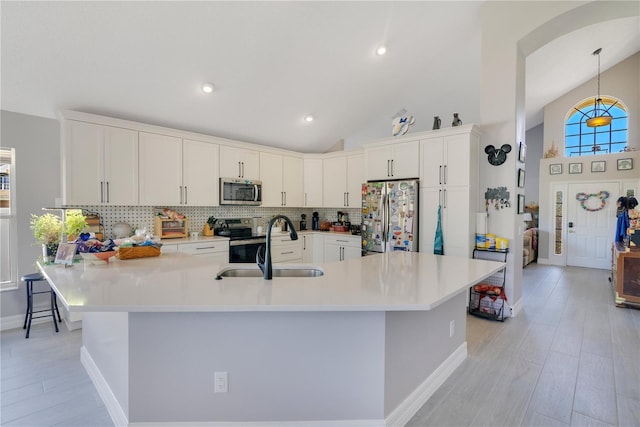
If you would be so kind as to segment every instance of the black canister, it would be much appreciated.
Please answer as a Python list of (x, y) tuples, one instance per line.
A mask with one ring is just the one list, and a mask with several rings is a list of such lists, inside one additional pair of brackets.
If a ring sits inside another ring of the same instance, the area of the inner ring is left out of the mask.
[(319, 213), (317, 212), (313, 212), (312, 219), (312, 230), (319, 230)]

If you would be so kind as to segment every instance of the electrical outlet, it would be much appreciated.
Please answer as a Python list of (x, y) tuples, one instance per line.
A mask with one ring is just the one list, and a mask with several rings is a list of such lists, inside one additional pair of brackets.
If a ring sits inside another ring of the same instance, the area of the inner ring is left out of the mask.
[(227, 393), (228, 391), (228, 379), (227, 372), (215, 372), (214, 375), (214, 392), (217, 393)]
[(452, 320), (450, 323), (450, 337), (453, 337), (455, 332), (455, 320)]

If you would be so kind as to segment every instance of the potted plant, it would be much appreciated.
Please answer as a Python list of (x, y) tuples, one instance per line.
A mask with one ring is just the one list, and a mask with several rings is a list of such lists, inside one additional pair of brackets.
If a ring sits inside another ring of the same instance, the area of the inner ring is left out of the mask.
[(66, 212), (64, 226), (68, 241), (75, 241), (80, 235), (88, 226), (86, 219), (86, 216), (83, 215), (82, 210), (78, 209), (79, 210), (70, 210)]
[(207, 219), (207, 221), (203, 229), (203, 235), (206, 236), (213, 236), (214, 234), (214, 227), (217, 220), (215, 217), (211, 216)]
[(30, 223), (30, 227), (33, 232), (35, 238), (42, 244), (43, 254), (43, 260), (48, 261), (52, 260), (56, 253), (58, 245), (60, 242), (63, 226), (61, 218), (50, 213), (47, 213), (40, 216), (32, 214)]

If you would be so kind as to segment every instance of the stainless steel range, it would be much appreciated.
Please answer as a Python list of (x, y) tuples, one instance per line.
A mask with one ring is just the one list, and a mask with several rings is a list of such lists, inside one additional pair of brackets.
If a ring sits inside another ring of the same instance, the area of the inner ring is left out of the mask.
[(217, 235), (229, 237), (229, 263), (256, 263), (256, 255), (258, 248), (266, 242), (265, 236), (254, 234), (251, 227), (244, 224), (242, 219), (227, 219), (222, 222), (221, 227), (215, 230)]

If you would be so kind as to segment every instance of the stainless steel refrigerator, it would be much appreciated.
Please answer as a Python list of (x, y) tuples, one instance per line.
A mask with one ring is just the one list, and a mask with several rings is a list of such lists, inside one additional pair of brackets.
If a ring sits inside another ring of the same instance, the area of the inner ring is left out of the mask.
[(361, 225), (362, 247), (365, 252), (418, 251), (418, 180), (401, 180), (399, 181), (389, 181), (367, 182), (362, 185), (362, 218)]

